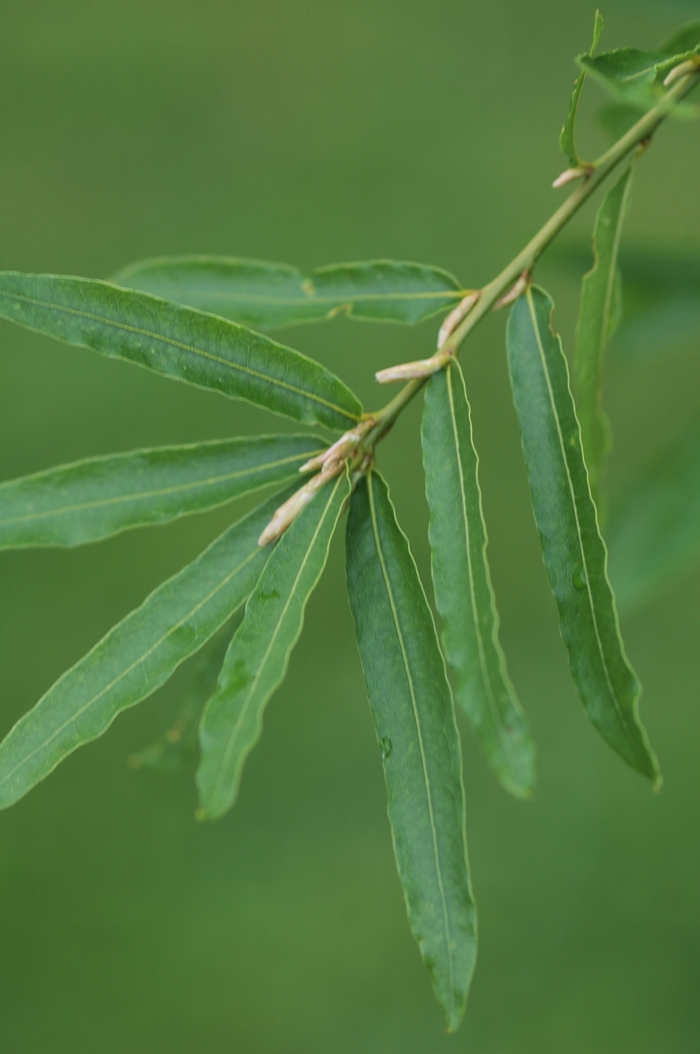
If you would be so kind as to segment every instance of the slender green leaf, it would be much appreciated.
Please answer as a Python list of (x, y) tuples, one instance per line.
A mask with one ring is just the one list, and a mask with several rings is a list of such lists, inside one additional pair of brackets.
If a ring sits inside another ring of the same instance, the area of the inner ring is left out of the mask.
[(382, 260), (322, 267), (306, 275), (296, 268), (285, 265), (225, 257), (187, 256), (156, 258), (136, 263), (119, 272), (113, 279), (116, 284), (154, 294), (169, 300), (199, 308), (245, 324), (264, 329), (327, 319), (342, 313), (357, 319), (413, 324), (455, 305), (464, 294), (457, 279), (442, 269), (411, 263)]
[(109, 357), (121, 358), (189, 384), (239, 398), (300, 421), (342, 431), (355, 424), (363, 409), (351, 391), (325, 367), (270, 339), (222, 318), (103, 282), (82, 278), (0, 272), (0, 316), (73, 345), (86, 346)]
[(639, 683), (626, 657), (620, 635), (614, 598), (607, 575), (607, 554), (599, 530), (583, 457), (580, 432), (569, 384), (568, 368), (560, 340), (551, 327), (552, 300), (543, 290), (532, 288), (515, 303), (508, 325), (508, 357), (514, 400), (520, 424), (535, 516), (541, 539), (544, 561), (559, 610), (562, 636), (567, 647), (573, 679), (590, 718), (607, 742), (634, 768), (658, 783), (658, 766), (638, 716)]
[(163, 523), (186, 514), (203, 511), (270, 484), (297, 477), (300, 465), (325, 445), (318, 437), (298, 435), (230, 439), (183, 446), (157, 448), (89, 459), (0, 484), (0, 548), (34, 546), (73, 546), (104, 538), (130, 527)]
[(65, 673), (30, 711), (23, 716), (0, 744), (0, 809), (14, 803), (51, 772), (69, 753), (104, 733), (119, 712), (143, 700), (168, 680), (178, 666), (201, 647), (224, 623), (248, 596), (270, 554), (258, 546), (258, 537), (278, 505), (292, 492), (288, 490), (268, 500), (221, 536), (191, 564), (155, 590), (142, 605), (113, 628), (83, 659)]
[(429, 532), (432, 555), (432, 571), (437, 607), (443, 622), (444, 651), (455, 676), (455, 696), (474, 725), (487, 758), (506, 789), (519, 796), (529, 796), (534, 786), (534, 748), (525, 717), (507, 672), (505, 658), (498, 639), (498, 618), (487, 557), (487, 537), (478, 478), (478, 457), (474, 447), (470, 409), (462, 373), (457, 361), (434, 375), (428, 384), (422, 426), (423, 455), (430, 520)]
[(476, 955), (476, 917), (468, 870), (460, 746), (451, 695), (431, 613), (405, 536), (399, 528), (384, 480), (374, 471), (358, 485), (351, 502), (347, 536), (348, 588), (371, 709), (382, 754), (388, 798), (388, 810), (398, 870), (405, 896), (410, 925), (432, 979), (436, 996), (446, 1013), (449, 1031), (455, 1030), (463, 1014)]
[(245, 760), (261, 734), (264, 708), (286, 673), (290, 655), (302, 629), (305, 606), (325, 566), (331, 539), (349, 489), (348, 477), (344, 474), (323, 487), (283, 536), (276, 548), (247, 604), (245, 618), (234, 636), (227, 654), (216, 691), (205, 708), (200, 728), (201, 761), (197, 775), (202, 818), (215, 819), (224, 814), (235, 801)]
[[(576, 147), (575, 136), (575, 126), (580, 96), (586, 76), (587, 71), (584, 67), (580, 72), (574, 86), (568, 114), (560, 135), (560, 147), (563, 153), (567, 156), (572, 167), (576, 167), (583, 164)], [(588, 53), (590, 58), (594, 55), (603, 29), (604, 21), (601, 13), (598, 9), (595, 14), (593, 36), (591, 47)]]
[(593, 238), (594, 266), (583, 278), (580, 309), (577, 327), (574, 366), (577, 414), (579, 418), (584, 455), (593, 497), (597, 498), (605, 459), (611, 447), (610, 425), (601, 405), (604, 370), (604, 358), (607, 341), (618, 326), (621, 316), (620, 279), (617, 260), (623, 224), (628, 205), (633, 170), (630, 166), (607, 194), (597, 214)]
[(658, 462), (633, 485), (613, 514), (607, 540), (610, 554), (610, 573), (622, 611), (630, 611), (641, 606), (700, 557), (700, 428), (673, 445)]

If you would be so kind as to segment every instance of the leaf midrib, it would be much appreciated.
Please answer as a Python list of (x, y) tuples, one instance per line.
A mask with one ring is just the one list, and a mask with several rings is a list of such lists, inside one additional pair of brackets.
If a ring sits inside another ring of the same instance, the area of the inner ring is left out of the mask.
[[(215, 355), (200, 348), (180, 342), (162, 334), (109, 319), (105, 317), (25, 295), (1, 291), (0, 296), (52, 311), (60, 312), (107, 326), (119, 331), (145, 337), (211, 361), (228, 368), (247, 374), (275, 387), (282, 389), (332, 410), (342, 416), (356, 422), (359, 417), (311, 392), (305, 391), (276, 378), (272, 378), (249, 367)], [(299, 356), (293, 349), (283, 349), (289, 354)], [(227, 325), (236, 325), (227, 320), (217, 320)], [(198, 309), (189, 308), (190, 312)]]
[(391, 586), (379, 535), (373, 490), (372, 474), (371, 469), (367, 476), (367, 487), (369, 498), (371, 520), (377, 553), (397, 635), (407, 679), (418, 740), (430, 822), (436, 875), (440, 894), (443, 919), (443, 928), (448, 961), (448, 968), (450, 980), (450, 1016), (454, 1013), (454, 1001), (455, 985), (451, 930), (442, 873), (432, 799), (432, 788), (428, 772), (422, 730), (408, 657), (401, 629), (395, 600)]

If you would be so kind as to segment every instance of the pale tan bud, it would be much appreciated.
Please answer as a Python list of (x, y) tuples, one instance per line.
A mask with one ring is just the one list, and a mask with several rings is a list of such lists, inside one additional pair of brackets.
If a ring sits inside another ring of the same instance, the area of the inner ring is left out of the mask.
[(325, 465), (330, 461), (341, 460), (351, 454), (365, 435), (375, 423), (373, 419), (368, 418), (353, 429), (347, 432), (325, 451), (304, 463), (300, 468), (299, 472), (307, 472), (316, 469), (323, 470)]
[(438, 351), (442, 347), (452, 333), (479, 299), (481, 294), (479, 290), (475, 290), (468, 293), (460, 302), (446, 317), (439, 331), (437, 343)]
[(683, 76), (700, 70), (700, 57), (690, 59), (681, 63), (670, 71), (663, 82), (664, 87), (669, 87)]
[(575, 181), (582, 177), (588, 177), (594, 169), (590, 166), (579, 166), (565, 170), (552, 184), (552, 188), (558, 188)]
[(443, 367), (450, 356), (443, 354), (438, 354), (428, 359), (405, 363), (378, 372), (374, 375), (378, 382), (383, 384), (427, 377), (438, 371)]
[(264, 547), (279, 538), (285, 532), (300, 513), (312, 500), (316, 493), (323, 485), (342, 471), (345, 462), (341, 460), (333, 459), (323, 471), (315, 475), (297, 491), (281, 506), (276, 510), (272, 518), (258, 539), (258, 546)]
[(512, 303), (520, 297), (527, 289), (530, 283), (530, 270), (523, 272), (509, 292), (499, 299), (494, 306), (494, 310), (498, 310)]

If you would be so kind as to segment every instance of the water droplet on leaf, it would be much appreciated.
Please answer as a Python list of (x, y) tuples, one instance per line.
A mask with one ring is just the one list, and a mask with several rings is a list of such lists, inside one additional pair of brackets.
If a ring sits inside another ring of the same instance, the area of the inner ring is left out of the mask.
[(382, 759), (385, 760), (391, 755), (392, 749), (392, 743), (390, 738), (386, 737), (380, 739), (380, 744)]
[(574, 587), (578, 590), (584, 590), (587, 586), (587, 577), (584, 569), (580, 568), (575, 572), (572, 579)]

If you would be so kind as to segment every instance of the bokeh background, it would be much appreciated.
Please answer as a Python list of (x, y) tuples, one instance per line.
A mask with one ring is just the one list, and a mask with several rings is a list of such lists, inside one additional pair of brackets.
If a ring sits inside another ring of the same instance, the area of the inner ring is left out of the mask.
[[(375, 1054), (650, 1054), (700, 1051), (698, 572), (690, 573), (624, 624), (628, 649), (646, 687), (642, 711), (665, 770), (665, 789), (657, 796), (595, 736), (574, 694), (539, 553), (505, 369), (502, 315), (480, 326), (464, 355), (479, 447), (493, 567), (511, 673), (531, 718), (539, 746), (539, 792), (529, 805), (510, 800), (491, 777), (468, 730), (464, 729), (470, 853), (480, 913), (480, 957), (465, 1024), (448, 1038), (410, 935), (392, 858), (379, 753), (371, 725), (344, 591), (342, 539), (312, 603), (287, 681), (268, 708), (264, 737), (248, 763), (239, 804), (219, 825), (197, 825), (192, 771), (169, 777), (129, 770), (125, 759), (168, 727), (190, 687), (194, 671), (186, 665), (158, 695), (119, 718), (107, 736), (76, 754), (14, 809), (0, 816), (0, 1047), (4, 1054)], [(571, 57), (588, 46), (594, 10), (589, 0), (88, 0), (1, 0), (0, 16), (0, 267), (103, 277), (144, 255), (207, 251), (306, 265), (385, 256), (444, 265), (469, 286), (490, 278), (543, 221), (559, 199), (549, 186), (563, 166), (556, 143), (575, 73)], [(265, 413), (3, 325), (0, 331), (0, 479), (92, 454), (287, 427)], [(0, 732), (4, 733), (56, 678), (156, 585), (196, 555), (245, 504), (76, 550), (0, 554)], [(694, 417), (700, 373), (697, 341), (640, 360), (611, 356), (607, 402), (618, 439), (610, 474), (612, 493)], [(699, 245), (700, 127), (681, 123), (663, 128), (638, 173), (628, 231), (629, 240)], [(372, 380), (374, 369), (431, 352), (436, 323), (413, 330), (340, 321), (283, 332), (282, 338), (338, 371), (372, 407), (383, 397)], [(426, 517), (415, 405), (380, 450), (380, 461), (422, 570), (427, 571)], [(700, 10), (697, 3), (607, 0), (605, 44), (651, 46)], [(577, 275), (550, 262), (539, 275), (556, 296), (558, 324), (570, 349), (577, 301)], [(583, 142), (589, 152), (605, 143), (591, 116), (600, 97), (591, 86), (583, 108)], [(585, 238), (595, 214), (590, 204), (572, 227)]]

